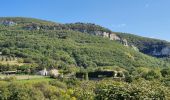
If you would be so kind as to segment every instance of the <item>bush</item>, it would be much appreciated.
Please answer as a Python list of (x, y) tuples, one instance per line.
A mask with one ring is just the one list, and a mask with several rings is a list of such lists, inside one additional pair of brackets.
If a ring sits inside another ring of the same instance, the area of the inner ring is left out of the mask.
[(23, 61), (25, 63), (33, 63), (33, 60), (30, 58), (24, 58)]
[(96, 95), (97, 94), (95, 98), (95, 100), (123, 100), (130, 99), (130, 94), (129, 94), (127, 89), (120, 85), (121, 86), (111, 85), (102, 85), (104, 86), (97, 87), (95, 91)]
[(121, 82), (116, 82), (110, 83), (108, 84), (107, 82), (99, 84), (95, 89), (96, 96), (95, 97), (96, 100), (146, 100), (144, 99), (149, 100), (169, 100), (170, 98), (170, 92), (167, 87), (163, 86), (160, 82), (156, 81), (148, 81), (141, 79), (139, 79), (129, 84)]
[(14, 76), (10, 77), (6, 77), (5, 76), (4, 81), (10, 81), (8, 82), (16, 81), (18, 79)]
[(67, 89), (67, 85), (64, 83), (57, 80), (53, 80), (49, 82), (49, 84), (58, 88), (65, 89)]
[(161, 70), (161, 73), (163, 77), (167, 77), (170, 76), (170, 68), (165, 68)]
[(161, 77), (161, 73), (157, 71), (153, 70), (152, 70), (150, 71), (144, 76), (146, 80), (147, 80), (160, 79)]
[(23, 63), (24, 61), (24, 60), (20, 58), (16, 61), (18, 61), (18, 63)]
[(2, 49), (2, 54), (5, 55), (9, 55), (10, 54), (10, 50), (11, 49), (6, 48)]

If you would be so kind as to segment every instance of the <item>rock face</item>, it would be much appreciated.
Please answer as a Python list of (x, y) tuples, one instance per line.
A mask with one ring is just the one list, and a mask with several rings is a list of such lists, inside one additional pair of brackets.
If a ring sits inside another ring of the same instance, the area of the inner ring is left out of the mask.
[(170, 47), (166, 47), (161, 50), (162, 55), (170, 55)]
[(125, 39), (120, 37), (113, 33), (102, 32), (104, 33), (96, 34), (97, 35), (98, 35), (109, 38), (111, 40), (119, 41), (121, 43), (125, 46), (129, 46), (128, 41)]
[(125, 46), (129, 46), (128, 43), (129, 42), (125, 39), (123, 39), (121, 40), (123, 45)]
[[(111, 40), (117, 41), (124, 45), (125, 46), (129, 46), (134, 47), (134, 44), (133, 46), (129, 45), (127, 40), (124, 38), (122, 38), (113, 33), (103, 32), (99, 31), (95, 31), (88, 34), (91, 34), (101, 36), (105, 38), (109, 38)], [(138, 51), (137, 47), (136, 46), (134, 50), (137, 50)]]
[(111, 39), (109, 40), (119, 40), (120, 41), (121, 40), (120, 37), (119, 37), (115, 34), (111, 33), (113, 34), (110, 34), (109, 38)]
[[(100, 34), (95, 34), (98, 35), (109, 38), (111, 40), (117, 41), (124, 45), (124, 46), (129, 47), (130, 47), (136, 51), (140, 51), (139, 50), (135, 45), (128, 43), (127, 39), (120, 37), (113, 33), (109, 33), (105, 32), (102, 33), (101, 31)], [(167, 52), (167, 49), (166, 49), (164, 50), (163, 51), (163, 52)]]
[(24, 29), (29, 30), (39, 30), (40, 28), (40, 26), (35, 24), (32, 24), (25, 26)]
[(1, 25), (9, 26), (13, 26), (18, 24), (12, 21), (4, 20), (0, 22)]
[(156, 56), (170, 56), (170, 47), (164, 47), (160, 50), (154, 49), (151, 54), (151, 55)]
[(109, 40), (114, 40), (121, 41), (122, 39), (120, 37), (113, 33), (103, 32), (98, 31), (93, 33), (92, 34), (104, 37), (111, 39)]
[(110, 37), (110, 34), (106, 32), (103, 32), (103, 37)]

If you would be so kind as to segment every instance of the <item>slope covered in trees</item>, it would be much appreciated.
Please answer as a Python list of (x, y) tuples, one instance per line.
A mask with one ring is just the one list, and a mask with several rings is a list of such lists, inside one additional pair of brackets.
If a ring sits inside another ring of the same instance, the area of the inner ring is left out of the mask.
[[(0, 18), (1, 23), (0, 28), (0, 50), (2, 53), (2, 55), (9, 56), (13, 56), (23, 58), (23, 62), (27, 63), (31, 63), (35, 65), (35, 66), (39, 68), (48, 67), (52, 66), (62, 68), (67, 68), (71, 66), (77, 66), (86, 68), (89, 67), (116, 66), (121, 67), (127, 69), (138, 67), (165, 67), (169, 66), (169, 63), (159, 59), (152, 57), (146, 55), (134, 50), (129, 47), (126, 47), (119, 43), (115, 41), (111, 41), (107, 38), (101, 38), (103, 37), (87, 34), (95, 31), (98, 32), (111, 32), (111, 31), (102, 27), (91, 24), (84, 24), (80, 23), (74, 24), (58, 24), (51, 22), (36, 19), (24, 18)], [(9, 22), (6, 24), (4, 26), (4, 22)], [(11, 25), (11, 22), (16, 23)]]

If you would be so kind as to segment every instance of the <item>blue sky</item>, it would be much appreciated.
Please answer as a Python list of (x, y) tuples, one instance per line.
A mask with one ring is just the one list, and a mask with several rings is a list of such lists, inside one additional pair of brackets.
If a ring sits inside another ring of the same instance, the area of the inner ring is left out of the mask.
[(13, 16), (30, 17), (44, 19), (48, 20), (62, 23), (79, 22), (89, 22), (98, 24), (108, 28), (114, 31), (131, 33), (143, 36), (162, 39), (170, 41), (170, 0), (0, 0), (0, 16), (2, 17), (9, 16)]

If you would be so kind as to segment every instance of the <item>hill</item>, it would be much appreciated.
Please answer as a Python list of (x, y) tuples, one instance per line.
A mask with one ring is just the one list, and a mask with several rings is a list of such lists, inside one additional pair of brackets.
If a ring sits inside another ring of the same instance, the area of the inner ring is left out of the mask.
[[(115, 33), (106, 28), (93, 24), (87, 23), (63, 24), (47, 21), (36, 19), (30, 18), (10, 17), (8, 18), (0, 18), (0, 51), (2, 52), (2, 56), (8, 56), (17, 57), (23, 59), (23, 63), (31, 63), (33, 68), (34, 69), (48, 67), (56, 67), (66, 69), (72, 66), (84, 67), (85, 68), (91, 67), (95, 68), (96, 67), (117, 66), (128, 70), (133, 68), (140, 67), (148, 67), (152, 68), (165, 67), (170, 66), (170, 63), (167, 62), (160, 59), (143, 54), (142, 52), (149, 54), (145, 48), (149, 48), (152, 43), (160, 44), (162, 46), (169, 42), (164, 41), (156, 40), (129, 35), (119, 33)], [(121, 44), (128, 42), (128, 44), (132, 44), (136, 46), (141, 52), (137, 51), (130, 46), (125, 46)], [(150, 45), (144, 43), (144, 39), (148, 43), (150, 43)]]

